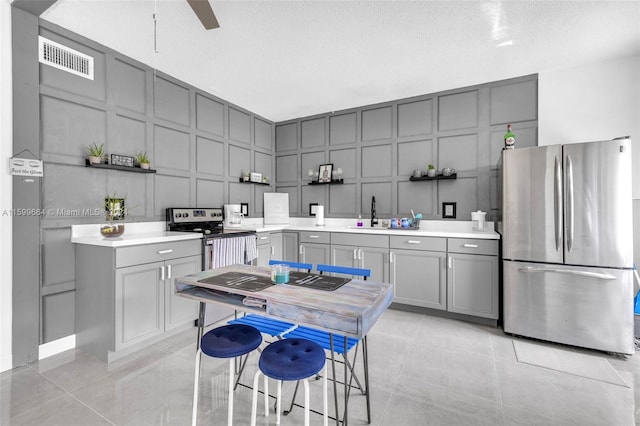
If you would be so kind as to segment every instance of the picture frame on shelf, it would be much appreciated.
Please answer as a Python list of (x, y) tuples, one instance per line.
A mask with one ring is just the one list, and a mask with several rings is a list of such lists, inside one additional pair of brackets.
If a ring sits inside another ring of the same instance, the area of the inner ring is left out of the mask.
[(317, 209), (318, 205), (318, 203), (309, 203), (309, 216), (316, 216)]
[(333, 164), (331, 163), (327, 164), (323, 164), (319, 166), (319, 169), (318, 182), (323, 183), (329, 183), (333, 180), (332, 179)]
[(250, 181), (253, 182), (258, 183), (262, 183), (262, 173), (252, 172), (250, 174)]
[(129, 167), (135, 167), (135, 158), (131, 156), (128, 156), (116, 154), (111, 154), (110, 159), (110, 163), (113, 165)]
[(456, 203), (454, 202), (443, 202), (442, 205), (442, 215), (443, 219), (448, 218), (455, 219), (456, 217)]

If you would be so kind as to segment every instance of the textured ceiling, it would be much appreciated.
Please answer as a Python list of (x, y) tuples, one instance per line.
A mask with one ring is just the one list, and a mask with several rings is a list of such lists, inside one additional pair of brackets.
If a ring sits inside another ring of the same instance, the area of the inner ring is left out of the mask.
[[(210, 1), (221, 27), (206, 32), (185, 0), (58, 0), (41, 18), (80, 34), (273, 121), (278, 121), (546, 71), (640, 53), (640, 1), (272, 1)], [(154, 11), (157, 17), (157, 55), (154, 51)]]

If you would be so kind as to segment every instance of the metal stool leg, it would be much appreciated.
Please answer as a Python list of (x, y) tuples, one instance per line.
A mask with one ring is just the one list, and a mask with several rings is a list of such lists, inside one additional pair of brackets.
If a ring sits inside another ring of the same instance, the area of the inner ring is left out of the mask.
[(229, 363), (229, 391), (228, 402), (229, 400), (228, 409), (228, 426), (233, 426), (233, 393), (235, 381), (235, 358), (231, 357)]
[(196, 426), (197, 421), (198, 399), (199, 378), (201, 357), (201, 350), (202, 349), (198, 348), (195, 359), (195, 367), (194, 390), (193, 402), (192, 417), (192, 426)]

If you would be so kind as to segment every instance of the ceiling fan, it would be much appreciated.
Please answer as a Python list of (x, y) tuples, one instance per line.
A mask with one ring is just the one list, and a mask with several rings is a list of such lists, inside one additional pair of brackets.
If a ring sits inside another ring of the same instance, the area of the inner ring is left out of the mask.
[(212, 29), (219, 28), (219, 24), (210, 5), (209, 0), (187, 0), (192, 9), (203, 25), (207, 30)]

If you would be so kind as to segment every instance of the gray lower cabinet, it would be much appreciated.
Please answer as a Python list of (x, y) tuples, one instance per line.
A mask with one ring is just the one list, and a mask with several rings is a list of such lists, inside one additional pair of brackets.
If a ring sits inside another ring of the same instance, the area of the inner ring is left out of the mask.
[(264, 232), (257, 235), (257, 245), (258, 255), (257, 266), (268, 266), (269, 260), (277, 260), (298, 261), (298, 232), (272, 232), (270, 233)]
[(447, 310), (446, 277), (446, 238), (428, 237), (390, 236), (390, 249), (391, 281), (394, 286), (394, 302), (404, 304), (442, 310)]
[(316, 264), (330, 264), (330, 232), (317, 232), (301, 231), (299, 234), (299, 245), (298, 258), (300, 262), (313, 264), (315, 269)]
[(271, 258), (271, 234), (267, 232), (262, 232), (257, 234), (257, 266), (268, 266), (268, 262)]
[(175, 278), (201, 270), (201, 240), (182, 241), (115, 248), (76, 244), (76, 345), (109, 362), (181, 330), (192, 327), (198, 315), (197, 302), (176, 296), (174, 290)]
[(498, 242), (494, 240), (461, 239), (449, 238), (448, 243), (447, 299), (447, 311), (493, 319), (499, 319), (499, 277)]
[(334, 265), (371, 269), (371, 280), (382, 282), (389, 282), (389, 237), (384, 235), (369, 235), (345, 233), (331, 233), (331, 263)]
[(298, 260), (298, 252), (299, 246), (298, 242), (299, 240), (298, 236), (298, 232), (288, 232), (284, 231), (282, 234), (282, 260), (297, 262)]

